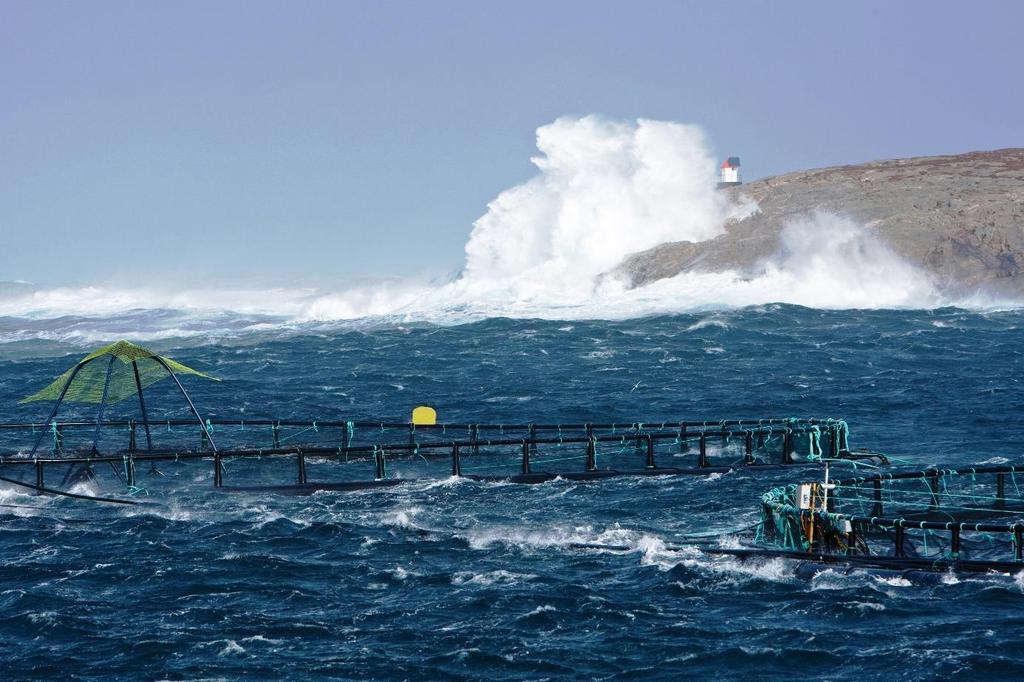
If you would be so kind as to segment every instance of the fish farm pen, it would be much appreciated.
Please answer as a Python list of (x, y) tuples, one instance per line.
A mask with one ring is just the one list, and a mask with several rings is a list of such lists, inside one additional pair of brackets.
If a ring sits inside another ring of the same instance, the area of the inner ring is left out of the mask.
[[(0, 482), (45, 494), (120, 504), (137, 504), (143, 499), (203, 484), (219, 492), (305, 494), (386, 487), (412, 481), (454, 478), (534, 484), (559, 478), (586, 482), (617, 476), (707, 475), (737, 470), (752, 471), (812, 466), (824, 469), (824, 480), (772, 488), (760, 500), (761, 521), (753, 527), (716, 534), (702, 543), (701, 551), (740, 558), (792, 558), (807, 572), (835, 565), (936, 575), (941, 570), (1017, 572), (1024, 567), (1024, 468), (1001, 466), (878, 473), (842, 480), (829, 479), (829, 467), (839, 464), (876, 470), (890, 463), (886, 455), (850, 447), (847, 422), (832, 418), (779, 418), (571, 423), (438, 423), (434, 408), (415, 407), (409, 420), (223, 418), (201, 414), (177, 376), (217, 379), (123, 340), (97, 350), (22, 402), (53, 401), (48, 417), (37, 422), (0, 423)], [(176, 414), (155, 415), (143, 392), (166, 378), (183, 400)], [(58, 416), (64, 401), (98, 406), (94, 418)], [(106, 407), (132, 398), (139, 417), (110, 419)]]
[[(95, 350), (21, 403), (53, 402), (48, 416), (40, 422), (0, 424), (0, 470), (3, 481), (42, 493), (65, 494), (82, 479), (124, 486), (132, 497), (156, 492), (174, 479), (156, 465), (208, 462), (206, 467), (189, 473), (192, 483), (207, 482), (219, 490), (262, 490), (296, 494), (394, 485), (407, 480), (454, 477), (532, 483), (558, 478), (586, 480), (622, 475), (708, 474), (742, 468), (804, 465), (826, 458), (885, 460), (883, 456), (849, 451), (849, 429), (842, 419), (777, 418), (613, 423), (438, 423), (435, 409), (424, 405), (414, 409), (409, 421), (363, 420), (234, 419), (203, 417), (180, 381), (179, 374), (218, 382), (214, 377), (124, 340)], [(170, 379), (188, 409), (189, 419), (155, 418), (145, 395), (150, 386)], [(94, 419), (59, 419), (64, 402), (97, 406)], [(139, 419), (105, 419), (107, 406), (137, 401)]]
[(1020, 571), (1024, 566), (1024, 468), (1009, 465), (880, 473), (850, 479), (797, 484), (772, 489), (761, 498), (762, 522), (755, 543), (783, 555), (822, 562), (899, 569), (985, 571)]
[[(322, 490), (339, 490), (392, 485), (413, 479), (461, 476), (474, 479), (532, 483), (557, 478), (585, 480), (621, 475), (711, 474), (735, 469), (813, 464), (823, 457), (884, 460), (883, 456), (849, 450), (847, 423), (832, 419), (771, 418), (767, 419), (663, 422), (544, 424), (420, 424), (405, 422), (204, 419), (149, 421), (124, 420), (52, 422), (45, 424), (0, 424), (0, 469), (5, 477), (43, 492), (59, 492), (52, 484), (66, 485), (81, 476), (114, 478), (135, 494), (157, 490), (164, 475), (156, 463), (207, 461), (208, 483), (225, 490), (259, 489), (298, 494)], [(21, 481), (27, 467), (33, 470), (33, 476)]]

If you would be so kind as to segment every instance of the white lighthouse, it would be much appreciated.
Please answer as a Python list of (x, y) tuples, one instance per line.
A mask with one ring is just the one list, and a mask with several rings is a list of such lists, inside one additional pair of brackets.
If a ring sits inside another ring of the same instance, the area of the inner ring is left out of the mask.
[(740, 161), (739, 157), (728, 157), (722, 164), (720, 168), (720, 181), (718, 184), (718, 188), (741, 185), (740, 166)]

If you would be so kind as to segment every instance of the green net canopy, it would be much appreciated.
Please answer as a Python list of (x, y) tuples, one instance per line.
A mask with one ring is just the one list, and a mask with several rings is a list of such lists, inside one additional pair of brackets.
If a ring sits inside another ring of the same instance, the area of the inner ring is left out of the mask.
[[(23, 399), (22, 403), (38, 401), (55, 401), (61, 397), (61, 393), (67, 385), (63, 400), (82, 403), (102, 403), (104, 398), (104, 388), (106, 384), (106, 403), (112, 404), (137, 395), (139, 390), (170, 376), (168, 370), (177, 374), (189, 374), (216, 381), (220, 380), (165, 357), (160, 356), (135, 344), (122, 340), (99, 349), (87, 356), (40, 391)], [(107, 378), (109, 368), (109, 384)]]

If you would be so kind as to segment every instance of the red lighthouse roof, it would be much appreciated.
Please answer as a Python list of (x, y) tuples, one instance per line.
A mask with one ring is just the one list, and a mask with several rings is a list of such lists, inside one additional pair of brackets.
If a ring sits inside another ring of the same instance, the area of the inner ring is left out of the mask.
[(721, 168), (740, 168), (740, 161), (739, 157), (729, 157), (722, 163)]

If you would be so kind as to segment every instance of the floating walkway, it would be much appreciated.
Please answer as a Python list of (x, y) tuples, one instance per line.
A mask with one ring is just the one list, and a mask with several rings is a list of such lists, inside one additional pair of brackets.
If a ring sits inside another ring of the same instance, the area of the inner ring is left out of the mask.
[[(881, 473), (843, 480), (830, 480), (829, 466), (839, 462), (877, 466), (890, 464), (883, 454), (851, 449), (846, 421), (829, 418), (779, 418), (581, 423), (437, 423), (433, 408), (417, 406), (408, 422), (391, 420), (248, 419), (204, 418), (177, 376), (218, 379), (123, 340), (89, 354), (47, 386), (21, 402), (54, 401), (48, 417), (39, 423), (0, 423), (0, 482), (48, 494), (115, 504), (136, 504), (138, 498), (205, 485), (222, 492), (306, 495), (319, 491), (360, 490), (449, 477), (530, 484), (556, 479), (593, 481), (620, 476), (706, 475), (741, 469), (752, 471), (812, 465), (824, 467), (824, 480), (773, 488), (763, 496), (756, 534), (728, 547), (705, 544), (704, 552), (741, 558), (785, 557), (798, 560), (804, 573), (835, 565), (901, 572), (976, 571), (1016, 572), (1024, 568), (1024, 520), (1023, 469), (1011, 466)], [(189, 419), (155, 419), (143, 390), (170, 378), (191, 414)], [(58, 419), (64, 401), (98, 405), (95, 420)], [(140, 419), (105, 419), (107, 406), (136, 397)], [(71, 489), (81, 480), (94, 481), (104, 497)]]
[[(40, 492), (57, 493), (73, 479), (95, 475), (107, 465), (129, 492), (159, 488), (162, 481), (136, 473), (156, 470), (159, 463), (207, 462), (211, 487), (234, 492), (267, 491), (288, 494), (308, 494), (321, 490), (352, 490), (396, 485), (408, 481), (455, 476), (474, 480), (537, 483), (558, 478), (573, 480), (598, 480), (618, 476), (708, 475), (741, 468), (753, 470), (813, 464), (822, 457), (883, 462), (883, 456), (849, 450), (849, 429), (841, 419), (764, 418), (667, 422), (477, 424), (331, 420), (238, 420), (234, 419), (170, 420), (142, 425), (135, 420), (77, 421), (42, 424), (0, 424), (0, 441), (10, 448), (0, 459), (0, 473)], [(37, 441), (45, 433), (50, 446), (46, 455), (11, 446)], [(95, 445), (109, 443), (115, 434), (127, 439), (120, 448), (104, 454)], [(75, 448), (76, 434), (87, 436), (84, 444)], [(59, 486), (51, 485), (54, 470), (60, 474)], [(31, 479), (20, 480), (27, 467), (33, 471)]]
[[(435, 409), (423, 405), (414, 409), (409, 421), (204, 418), (179, 379), (179, 375), (219, 380), (125, 340), (97, 349), (22, 403), (53, 401), (49, 416), (40, 423), (0, 423), (0, 480), (44, 493), (75, 496), (67, 489), (79, 480), (114, 476), (132, 497), (165, 487), (168, 477), (156, 466), (163, 463), (208, 462), (206, 479), (219, 490), (307, 494), (320, 490), (350, 490), (394, 485), (408, 481), (455, 476), (477, 480), (535, 483), (553, 479), (597, 480), (615, 476), (688, 475), (805, 464), (821, 458), (885, 458), (849, 450), (849, 427), (837, 419), (776, 418), (614, 423), (437, 423)], [(188, 419), (156, 419), (144, 393), (156, 383), (171, 379), (192, 416)], [(95, 420), (59, 419), (64, 402), (96, 405)], [(109, 407), (136, 398), (139, 418), (121, 420), (105, 418)], [(150, 467), (140, 477), (139, 464)], [(53, 470), (62, 472), (55, 486)], [(205, 477), (193, 474), (194, 483)]]

